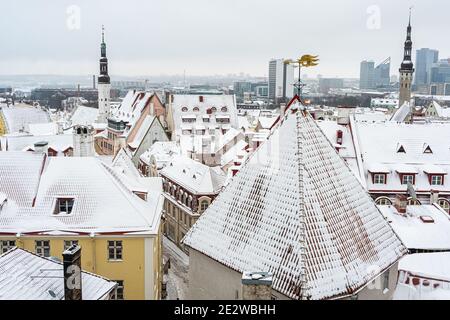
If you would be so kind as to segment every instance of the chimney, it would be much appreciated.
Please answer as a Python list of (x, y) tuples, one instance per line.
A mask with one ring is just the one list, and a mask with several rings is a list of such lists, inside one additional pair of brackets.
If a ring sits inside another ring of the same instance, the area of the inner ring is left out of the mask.
[(63, 259), (64, 281), (64, 288), (65, 300), (82, 300), (82, 282), (81, 259), (81, 247), (77, 245), (73, 245), (63, 252)]
[(272, 274), (265, 272), (244, 272), (241, 279), (242, 287), (242, 300), (271, 300), (272, 286)]
[(400, 214), (405, 216), (406, 214), (407, 201), (407, 197), (404, 195), (399, 195), (401, 194), (397, 195), (396, 196), (394, 203), (394, 206), (398, 212)]
[(430, 199), (430, 203), (433, 204), (437, 203), (439, 198), (439, 191), (435, 190), (431, 190)]
[(343, 132), (342, 130), (338, 130), (337, 133), (336, 143), (340, 145), (342, 145), (343, 141)]
[(42, 142), (36, 142), (34, 145), (34, 152), (37, 153), (42, 153), (47, 154), (48, 150), (48, 142), (44, 141), (40, 141)]
[(204, 97), (203, 96), (199, 96), (199, 101), (200, 103), (204, 102)]
[(343, 107), (341, 106), (337, 108), (338, 110), (337, 123), (340, 125), (349, 125), (350, 123), (350, 114), (351, 114), (353, 110), (352, 109), (354, 108), (347, 107)]

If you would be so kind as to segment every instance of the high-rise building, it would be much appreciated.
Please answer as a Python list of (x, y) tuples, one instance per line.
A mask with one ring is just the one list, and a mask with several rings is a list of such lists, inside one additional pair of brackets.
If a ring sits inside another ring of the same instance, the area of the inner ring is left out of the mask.
[(106, 56), (106, 44), (104, 38), (104, 29), (102, 26), (102, 40), (101, 47), (100, 70), (100, 74), (98, 77), (98, 107), (99, 111), (97, 121), (99, 123), (107, 123), (107, 118), (110, 112), (110, 95), (111, 89), (110, 78), (108, 74), (108, 60)]
[(294, 96), (294, 66), (289, 64), (285, 64), (283, 59), (272, 59), (269, 63), (269, 98), (275, 102), (281, 102), (290, 99)]
[(321, 78), (319, 81), (319, 89), (320, 93), (327, 94), (329, 93), (330, 89), (341, 89), (344, 87), (344, 83), (343, 79), (339, 78)]
[(450, 59), (442, 59), (438, 61), (439, 62), (433, 64), (430, 70), (430, 83), (435, 84), (437, 84), (450, 83)]
[(431, 69), (434, 63), (437, 63), (439, 58), (439, 51), (437, 50), (426, 48), (422, 48), (416, 51), (416, 62), (415, 85), (417, 86), (428, 85), (431, 81)]
[(376, 88), (389, 86), (390, 82), (390, 70), (391, 58), (389, 57), (375, 67), (374, 72), (374, 85)]
[(408, 27), (407, 28), (407, 35), (406, 40), (404, 46), (404, 56), (403, 61), (399, 70), (400, 74), (400, 78), (399, 107), (400, 107), (406, 102), (410, 102), (411, 98), (411, 87), (413, 78), (414, 70), (414, 66), (412, 60), (412, 46), (411, 33), (412, 29), (411, 24), (411, 14), (410, 14)]
[(373, 89), (375, 86), (374, 81), (374, 77), (375, 63), (372, 61), (367, 61), (365, 60), (361, 62), (360, 67), (360, 89)]

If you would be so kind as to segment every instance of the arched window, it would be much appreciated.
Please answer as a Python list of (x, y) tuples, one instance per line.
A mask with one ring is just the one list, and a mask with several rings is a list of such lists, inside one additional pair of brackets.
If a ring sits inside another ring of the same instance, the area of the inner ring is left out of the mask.
[(188, 110), (188, 108), (187, 107), (183, 107), (182, 110), (182, 112), (187, 112)]
[(208, 207), (209, 205), (209, 201), (205, 200), (202, 200), (200, 203), (200, 212), (204, 212)]
[(392, 205), (392, 201), (389, 198), (385, 197), (381, 197), (377, 199), (375, 200), (377, 201), (375, 201), (377, 205)]
[(446, 199), (439, 199), (438, 201), (438, 205), (445, 211), (449, 214), (450, 214), (450, 201)]
[(415, 200), (411, 198), (408, 198), (407, 204), (408, 206), (415, 205), (421, 205), (421, 202), (419, 200), (415, 199)]

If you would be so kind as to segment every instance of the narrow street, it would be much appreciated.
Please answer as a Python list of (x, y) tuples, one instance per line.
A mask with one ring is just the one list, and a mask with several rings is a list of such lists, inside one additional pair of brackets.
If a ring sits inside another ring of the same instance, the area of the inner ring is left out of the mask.
[(188, 286), (188, 277), (189, 257), (171, 241), (165, 237), (163, 239), (163, 254), (164, 260), (170, 259), (170, 267), (168, 273), (165, 277), (167, 281), (167, 300), (175, 300), (179, 299), (181, 300), (186, 299), (187, 292)]

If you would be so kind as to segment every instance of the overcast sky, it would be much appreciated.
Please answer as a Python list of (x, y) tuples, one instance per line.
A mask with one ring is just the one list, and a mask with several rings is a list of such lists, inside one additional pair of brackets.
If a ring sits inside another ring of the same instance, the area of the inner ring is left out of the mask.
[(305, 53), (320, 54), (320, 67), (306, 71), (309, 75), (321, 74), (325, 76), (358, 77), (360, 60), (370, 59), (380, 62), (390, 55), (393, 60), (392, 72), (396, 73), (402, 57), (408, 16), (408, 7), (413, 6), (413, 34), (414, 48), (427, 47), (439, 49), (441, 58), (450, 56), (450, 41), (448, 41), (450, 1), (446, 0), (308, 0), (77, 0), (15, 0), (2, 2), (0, 24), (0, 74), (55, 74), (80, 75), (97, 73), (102, 23), (106, 28), (106, 38), (110, 63), (110, 74), (135, 76), (144, 75), (182, 74), (184, 69), (188, 75), (206, 75), (240, 73), (247, 73), (257, 76), (267, 76), (268, 60), (274, 57), (295, 57)]

